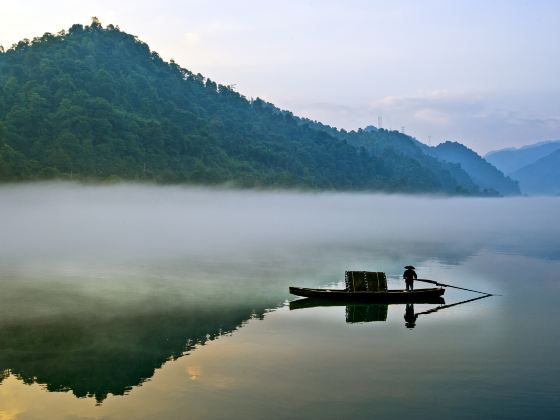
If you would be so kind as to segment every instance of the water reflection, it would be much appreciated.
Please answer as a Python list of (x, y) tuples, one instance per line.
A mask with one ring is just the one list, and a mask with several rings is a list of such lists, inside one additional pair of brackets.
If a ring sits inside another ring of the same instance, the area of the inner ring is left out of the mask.
[[(379, 321), (383, 322), (387, 321), (388, 308), (390, 304), (382, 304), (377, 303), (367, 304), (354, 304), (315, 298), (307, 298), (293, 301), (289, 303), (289, 309), (293, 310), (320, 307), (339, 306), (345, 306), (346, 323), (366, 323)], [(425, 311), (416, 313), (414, 303), (400, 304), (391, 304), (393, 306), (405, 307), (404, 314), (405, 326), (409, 329), (415, 328), (417, 320), (420, 315), (427, 315), (449, 308), (487, 298), (492, 296), (490, 293), (470, 299), (464, 300), (446, 305), (443, 298), (432, 299), (430, 303), (440, 305)], [(429, 303), (425, 301), (423, 304)]]
[(407, 303), (404, 317), (405, 321), (405, 326), (410, 329), (414, 328), (416, 325), (416, 321), (418, 317), (418, 314), (415, 314), (414, 308), (414, 304), (408, 304)]
[[(317, 307), (340, 306), (345, 306), (346, 323), (352, 324), (357, 323), (382, 322), (387, 321), (388, 310), (389, 304), (385, 303), (357, 304), (341, 303), (341, 302), (318, 299), (307, 298), (293, 301), (289, 303), (290, 310), (304, 309)], [(414, 317), (414, 304), (406, 304), (405, 320), (407, 320), (407, 328), (410, 317)], [(445, 303), (444, 298), (439, 298), (433, 303)], [(390, 304), (394, 306), (402, 307), (402, 304)], [(409, 328), (414, 328), (413, 322)]]
[[(267, 308), (238, 304), (218, 307), (198, 305), (187, 308), (171, 308), (166, 311), (160, 308), (156, 312), (133, 314), (94, 315), (69, 317), (64, 315), (42, 319), (14, 320), (0, 323), (0, 384), (11, 374), (26, 384), (39, 383), (51, 392), (70, 391), (77, 397), (93, 397), (100, 404), (110, 395), (123, 395), (152, 377), (165, 362), (176, 359), (220, 336), (234, 332), (252, 318), (262, 319)], [(388, 304), (342, 304), (345, 308), (346, 323), (386, 322), (388, 314)], [(415, 315), (413, 303), (405, 306), (405, 319), (407, 328), (413, 328), (419, 315), (425, 315), (446, 308), (482, 298), (446, 305), (443, 298), (433, 302), (441, 305)], [(301, 299), (289, 303), (290, 310), (329, 306), (341, 306), (340, 303), (316, 299)], [(398, 308), (404, 305), (391, 305)]]
[(262, 318), (265, 310), (242, 306), (238, 307), (222, 307), (218, 312), (212, 308), (195, 307), (190, 309), (138, 315), (105, 318), (98, 316), (72, 318), (64, 317), (41, 321), (37, 320), (17, 323), (0, 324), (0, 384), (11, 373), (26, 384), (40, 383), (49, 391), (72, 391), (76, 397), (94, 397), (99, 404), (110, 394), (122, 395), (153, 376), (155, 371), (167, 361), (176, 359), (197, 347), (222, 335), (233, 332), (251, 318)]
[[(188, 416), (195, 418), (343, 418), (351, 413), (354, 418), (417, 418), (430, 405), (426, 418), (531, 418), (537, 410), (542, 418), (558, 418), (558, 364), (550, 363), (560, 352), (560, 332), (549, 326), (558, 324), (558, 275), (560, 268), (559, 200), (521, 199), (435, 199), (392, 196), (233, 192), (131, 186), (111, 187), (46, 186), (0, 188), (0, 333), (0, 417), (19, 412), (22, 418), (179, 418)], [(403, 260), (422, 268), (421, 275), (470, 288), (508, 293), (502, 298), (447, 310), (466, 297), (461, 291), (445, 294), (451, 304), (361, 305), (346, 303), (344, 307), (304, 310), (329, 304), (304, 298), (289, 304), (296, 312), (280, 309), (261, 322), (251, 321), (290, 298), (287, 286), (330, 287), (343, 280), (344, 270), (382, 270), (399, 280)], [(91, 399), (75, 399), (70, 392), (79, 397), (91, 396), (103, 404), (96, 407)], [(374, 355), (377, 363), (363, 363)], [(445, 394), (445, 403), (433, 399)], [(205, 345), (223, 335), (233, 335)], [(67, 395), (45, 391), (69, 391)], [(104, 398), (126, 394), (126, 398)]]
[(366, 322), (385, 321), (387, 320), (388, 304), (373, 304), (369, 305), (346, 305), (346, 323), (361, 323)]

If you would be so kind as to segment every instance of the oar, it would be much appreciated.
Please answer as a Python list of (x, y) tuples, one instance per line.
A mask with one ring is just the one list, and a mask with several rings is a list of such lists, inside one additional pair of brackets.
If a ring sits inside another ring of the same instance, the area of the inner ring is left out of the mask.
[(440, 283), (432, 280), (424, 279), (416, 279), (414, 280), (419, 281), (433, 284), (438, 286), (449, 287), (464, 290), (492, 296), (494, 294), (491, 294), (471, 289), (460, 287), (447, 284)]

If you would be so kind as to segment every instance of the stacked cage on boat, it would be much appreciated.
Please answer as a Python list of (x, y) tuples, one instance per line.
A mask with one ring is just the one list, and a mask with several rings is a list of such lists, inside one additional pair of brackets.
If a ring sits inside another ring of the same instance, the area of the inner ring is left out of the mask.
[(345, 278), (346, 290), (351, 292), (366, 291), (374, 292), (387, 290), (387, 282), (385, 272), (353, 271), (345, 271)]

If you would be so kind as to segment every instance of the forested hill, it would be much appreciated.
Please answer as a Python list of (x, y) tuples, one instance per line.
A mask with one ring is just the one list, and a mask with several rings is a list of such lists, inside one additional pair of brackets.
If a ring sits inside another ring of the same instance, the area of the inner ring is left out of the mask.
[(520, 189), (518, 183), (514, 180), (506, 176), (495, 167), (472, 150), (457, 142), (447, 141), (431, 149), (429, 153), (438, 158), (450, 162), (459, 163), (461, 166), (478, 185), (487, 190), (492, 190), (496, 191), (502, 195), (520, 195)]
[(95, 18), (90, 26), (74, 25), (67, 31), (22, 41), (0, 54), (0, 180), (7, 181), (59, 178), (65, 179), (100, 180), (114, 179), (213, 184), (224, 183), (241, 186), (300, 187), (317, 189), (368, 190), (399, 192), (429, 192), (459, 194), (481, 194), (481, 190), (460, 167), (424, 154), (419, 146), (406, 136), (384, 130), (373, 133), (341, 131), (299, 118), (259, 99), (249, 100), (231, 88), (192, 73), (173, 62), (165, 62), (143, 42), (111, 25), (103, 28)]

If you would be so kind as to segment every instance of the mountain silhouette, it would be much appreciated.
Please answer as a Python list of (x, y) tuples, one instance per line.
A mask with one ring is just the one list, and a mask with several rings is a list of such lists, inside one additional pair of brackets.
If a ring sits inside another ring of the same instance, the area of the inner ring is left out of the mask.
[(525, 166), (529, 165), (546, 156), (560, 149), (560, 140), (556, 141), (547, 141), (529, 145), (519, 148), (511, 148), (489, 152), (485, 157), (487, 161), (488, 161), (504, 173), (509, 175), (519, 170)]
[(533, 163), (523, 167), (512, 173), (511, 177), (519, 180), (523, 192), (527, 194), (538, 195), (560, 195), (560, 148), (554, 152), (540, 159)]
[(473, 151), (460, 143), (447, 141), (431, 149), (432, 154), (442, 160), (454, 163), (460, 164), (462, 169), (464, 169), (475, 183), (487, 191), (495, 191), (502, 195), (520, 195), (520, 189), (516, 181), (506, 176), (499, 170)]
[(69, 30), (21, 41), (0, 54), (0, 180), (66, 179), (103, 181), (130, 180), (172, 183), (229, 184), (244, 187), (295, 187), (330, 190), (366, 190), (396, 192), (422, 192), (475, 195), (483, 192), (460, 167), (427, 155), (417, 141), (403, 134), (382, 129), (347, 132), (296, 116), (258, 98), (249, 100), (229, 86), (222, 85), (179, 66), (173, 60), (166, 62), (144, 42), (112, 25), (105, 28), (95, 18), (89, 26), (73, 25)]

